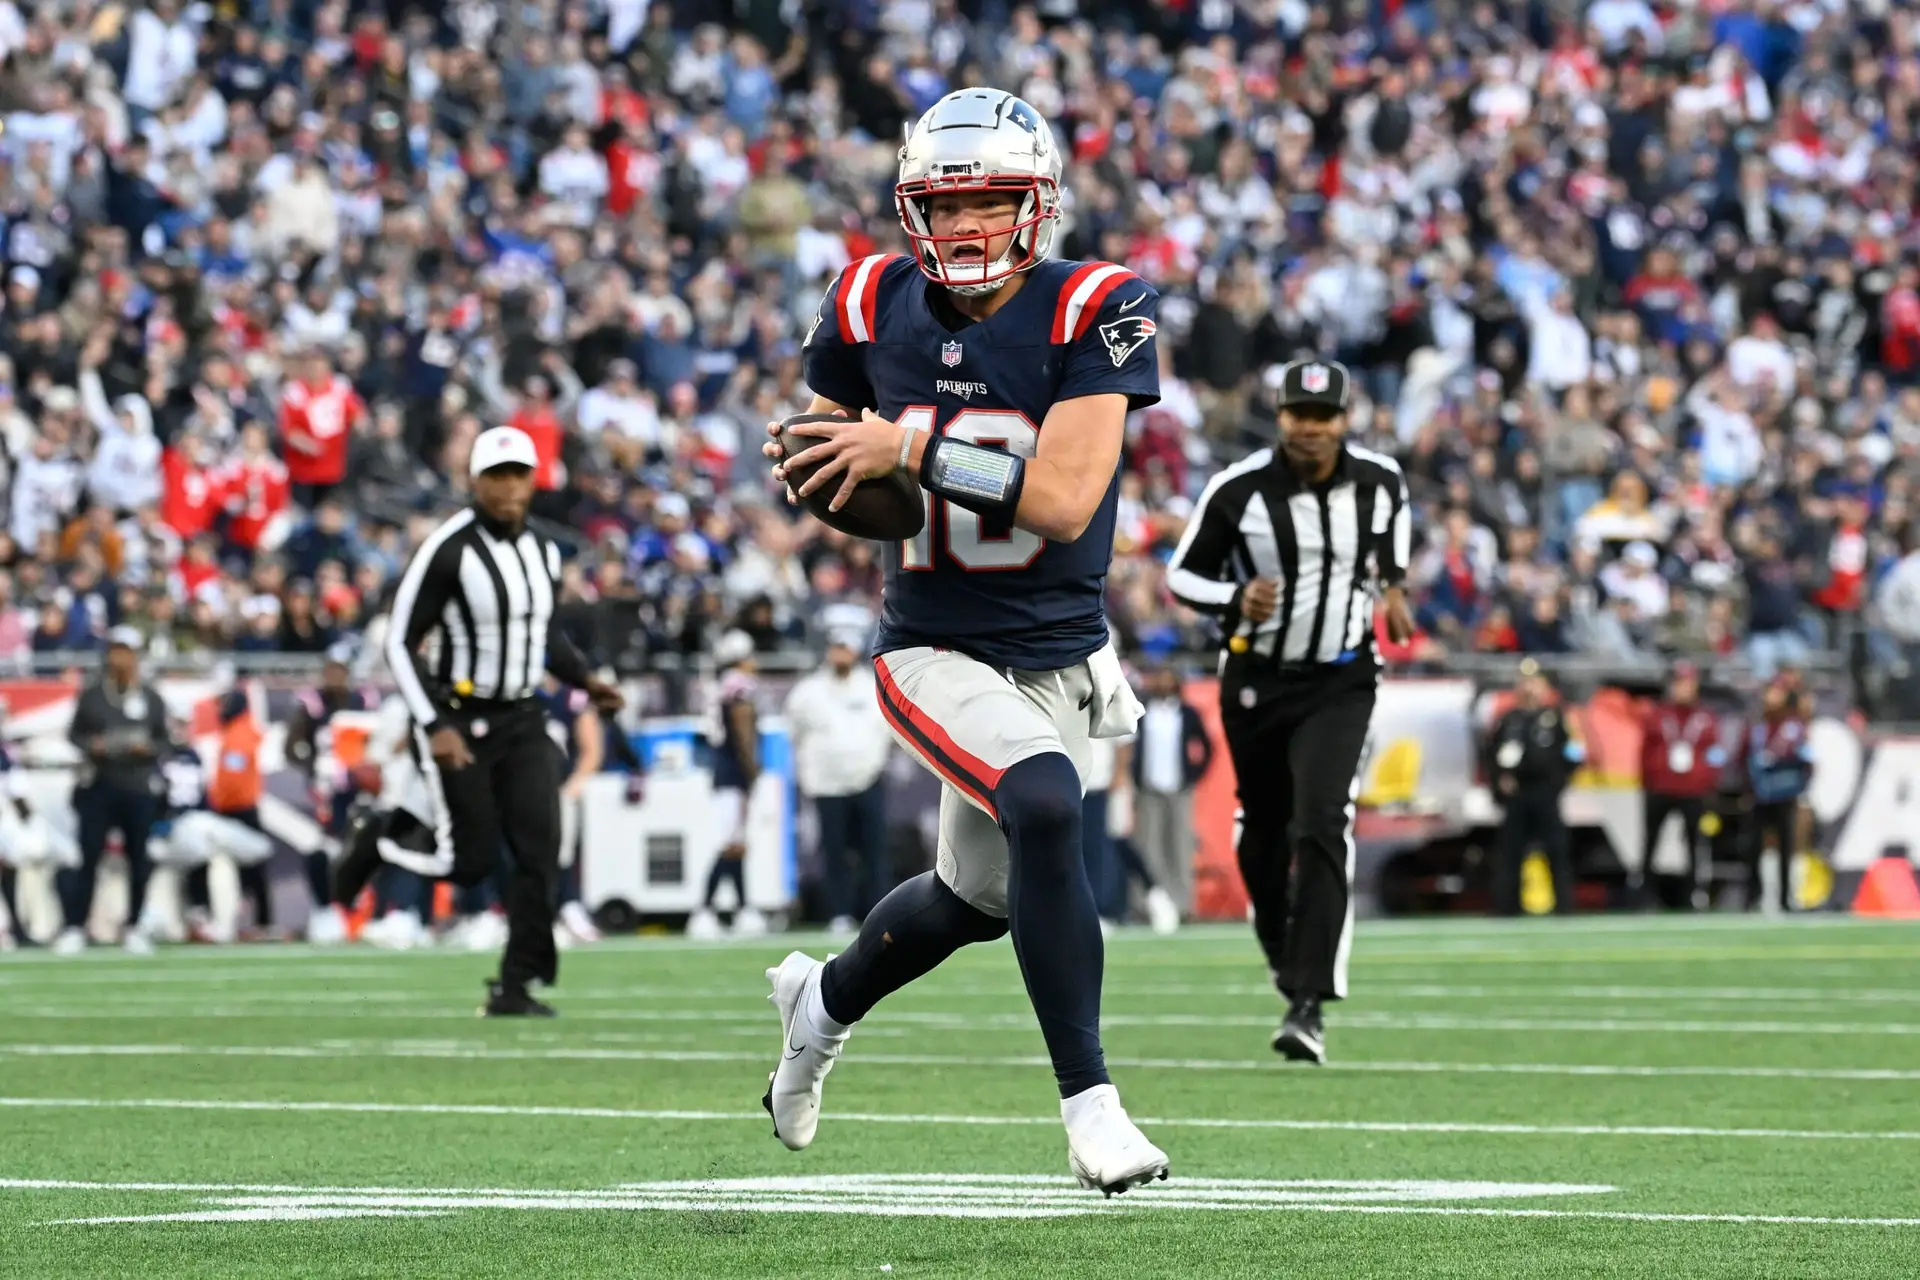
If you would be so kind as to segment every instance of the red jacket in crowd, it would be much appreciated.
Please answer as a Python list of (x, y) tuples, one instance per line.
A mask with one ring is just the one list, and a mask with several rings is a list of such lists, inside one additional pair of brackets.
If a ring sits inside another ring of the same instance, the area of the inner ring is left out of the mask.
[(237, 458), (226, 468), (224, 490), (230, 518), (227, 531), (228, 541), (250, 551), (258, 549), (268, 528), (287, 511), (290, 504), (289, 468), (274, 457), (268, 456), (251, 459)]
[(180, 448), (168, 448), (162, 456), (163, 484), (161, 518), (184, 541), (189, 541), (211, 530), (224, 505), (223, 476), (218, 469), (196, 464)]
[(1642, 748), (1641, 777), (1644, 791), (1663, 796), (1704, 797), (1716, 791), (1727, 756), (1720, 740), (1721, 727), (1718, 714), (1696, 701), (1685, 703), (1665, 700), (1651, 708), (1646, 715)]
[(345, 480), (352, 427), (364, 410), (359, 397), (348, 378), (334, 373), (322, 381), (290, 381), (282, 395), (280, 425), (290, 482), (299, 485), (335, 485)]
[(561, 489), (566, 481), (566, 469), (560, 455), (565, 431), (551, 404), (544, 401), (528, 400), (514, 413), (508, 424), (526, 433), (533, 442), (538, 462), (535, 472), (535, 487), (543, 492)]
[(1810, 596), (1813, 603), (1824, 609), (1835, 612), (1858, 612), (1865, 603), (1869, 551), (1865, 523), (1843, 522), (1834, 529), (1828, 548), (1829, 581)]

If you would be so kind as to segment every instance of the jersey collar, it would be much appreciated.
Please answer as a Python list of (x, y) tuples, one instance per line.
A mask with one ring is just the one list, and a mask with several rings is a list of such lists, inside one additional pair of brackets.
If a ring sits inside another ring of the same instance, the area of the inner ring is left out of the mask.
[(1303, 491), (1320, 487), (1331, 489), (1347, 482), (1351, 477), (1351, 449), (1344, 441), (1337, 455), (1334, 467), (1328, 479), (1320, 486), (1311, 485), (1302, 479), (1292, 466), (1282, 445), (1276, 444), (1273, 448), (1272, 466), (1279, 472), (1282, 480), (1282, 487), (1290, 490)]

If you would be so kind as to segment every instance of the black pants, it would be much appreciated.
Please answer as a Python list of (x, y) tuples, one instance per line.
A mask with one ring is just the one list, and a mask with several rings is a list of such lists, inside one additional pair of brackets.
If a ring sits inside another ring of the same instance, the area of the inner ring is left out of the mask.
[(1223, 685), (1222, 719), (1236, 774), (1243, 823), (1236, 854), (1254, 912), (1254, 928), (1278, 988), (1290, 999), (1310, 995), (1336, 1000), (1346, 995), (1346, 963), (1353, 867), (1353, 797), (1377, 690), (1372, 672), (1333, 673), (1301, 690), (1267, 695), (1246, 708), (1236, 685)]
[(1664, 795), (1649, 792), (1644, 795), (1643, 854), (1640, 876), (1642, 880), (1651, 877), (1653, 858), (1664, 827), (1674, 813), (1680, 815), (1693, 883), (1696, 887), (1705, 887), (1711, 881), (1711, 852), (1699, 829), (1707, 807), (1704, 797)]
[(844, 796), (816, 797), (814, 801), (819, 823), (819, 838), (828, 908), (832, 915), (863, 918), (894, 885), (887, 853), (883, 784), (878, 781), (862, 792)]
[(1570, 914), (1574, 907), (1574, 885), (1569, 834), (1559, 809), (1559, 792), (1530, 790), (1523, 784), (1512, 796), (1502, 797), (1505, 813), (1499, 833), (1495, 860), (1494, 891), (1495, 911), (1502, 915), (1518, 915), (1521, 910), (1521, 870), (1529, 851), (1536, 846), (1547, 857), (1554, 887), (1555, 913)]
[(56, 880), (67, 927), (84, 929), (90, 912), (97, 874), (110, 830), (120, 830), (129, 869), (130, 891), (127, 925), (134, 928), (141, 918), (152, 865), (146, 848), (150, 832), (159, 812), (158, 798), (149, 790), (125, 788), (98, 782), (74, 792), (73, 801), (77, 819), (81, 867), (60, 869)]
[(443, 768), (430, 755), (424, 742), (415, 743), (430, 791), (437, 786), (445, 806), (445, 835), (450, 842), (452, 867), (445, 877), (461, 888), (479, 885), (493, 875), (504, 843), (512, 856), (512, 872), (505, 897), (509, 934), (499, 978), (508, 987), (556, 980), (558, 960), (551, 929), (556, 900), (561, 827), (558, 756), (545, 732), (543, 711), (536, 700), (510, 706), (466, 704), (457, 723), (476, 761), (456, 771)]
[(1770, 838), (1780, 855), (1778, 888), (1781, 907), (1786, 910), (1794, 909), (1791, 880), (1792, 857), (1798, 846), (1799, 802), (1796, 798), (1782, 801), (1756, 803), (1748, 823), (1748, 910), (1758, 910), (1762, 903), (1761, 863)]

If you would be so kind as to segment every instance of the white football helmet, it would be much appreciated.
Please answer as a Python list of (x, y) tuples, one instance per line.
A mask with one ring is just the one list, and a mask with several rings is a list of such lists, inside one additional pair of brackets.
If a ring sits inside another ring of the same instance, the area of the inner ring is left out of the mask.
[[(909, 130), (900, 152), (896, 202), (899, 218), (913, 245), (922, 271), (932, 280), (959, 294), (987, 294), (1047, 257), (1059, 222), (1063, 162), (1047, 121), (1030, 104), (1003, 90), (967, 87), (940, 98)], [(932, 233), (929, 212), (931, 198), (938, 194), (988, 190), (1023, 193), (1010, 247), (997, 260), (956, 263), (943, 260), (941, 246), (964, 242), (984, 242), (985, 236), (937, 236)]]

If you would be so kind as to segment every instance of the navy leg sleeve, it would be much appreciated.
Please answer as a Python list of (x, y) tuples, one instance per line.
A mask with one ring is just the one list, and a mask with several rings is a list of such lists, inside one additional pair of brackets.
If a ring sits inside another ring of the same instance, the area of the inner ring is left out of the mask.
[(1099, 918), (1084, 861), (1082, 845), (1082, 795), (1078, 774), (1068, 756), (1055, 752), (1020, 761), (1004, 772), (992, 797), (1010, 848), (1008, 910), (1014, 949), (1052, 1061), (1063, 1099), (1109, 1081), (1098, 1033), (1104, 954)]
[(898, 885), (869, 912), (855, 941), (846, 952), (829, 962), (822, 976), (821, 1002), (829, 1018), (849, 1025), (862, 1019), (880, 999), (931, 971), (963, 945), (997, 939), (1007, 933), (1008, 923), (966, 904), (931, 870)]

